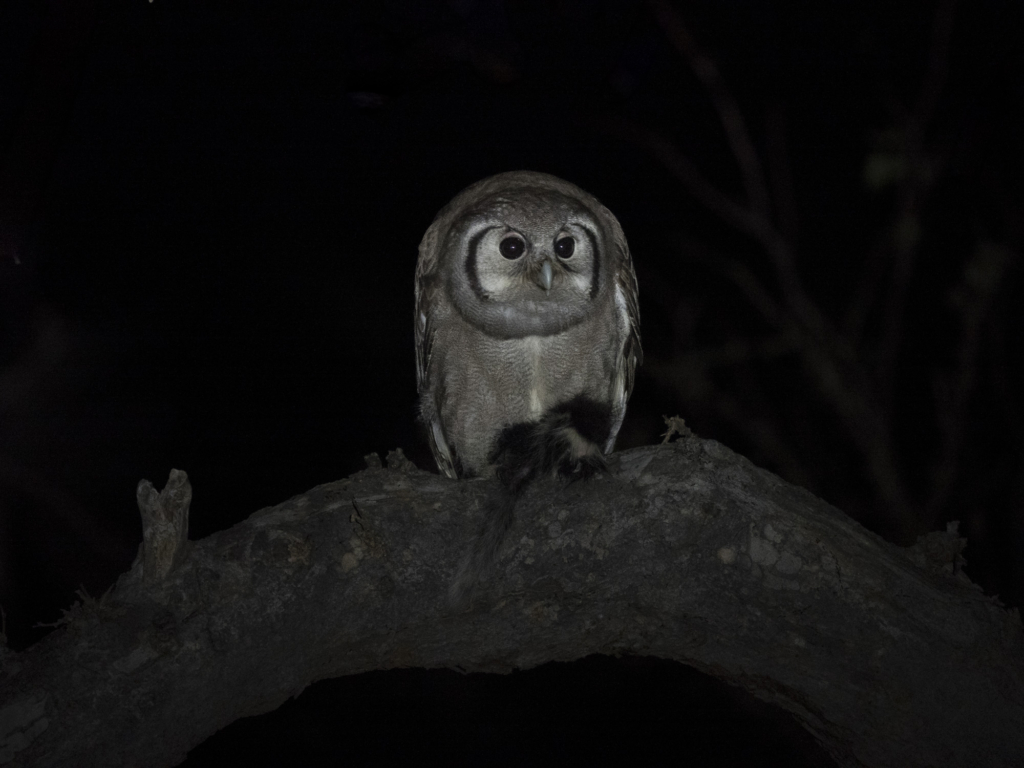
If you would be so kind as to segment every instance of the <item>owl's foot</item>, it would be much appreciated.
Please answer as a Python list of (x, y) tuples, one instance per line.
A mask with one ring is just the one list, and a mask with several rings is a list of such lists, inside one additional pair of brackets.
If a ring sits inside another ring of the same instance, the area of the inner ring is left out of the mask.
[(598, 453), (597, 455), (586, 455), (575, 458), (570, 458), (561, 462), (558, 468), (558, 475), (571, 482), (578, 480), (587, 480), (606, 470), (606, 464), (602, 455)]

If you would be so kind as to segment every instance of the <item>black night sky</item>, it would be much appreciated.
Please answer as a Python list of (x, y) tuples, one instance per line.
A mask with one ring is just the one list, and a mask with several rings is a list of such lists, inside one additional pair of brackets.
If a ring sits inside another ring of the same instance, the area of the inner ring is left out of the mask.
[[(19, 650), (40, 639), (80, 587), (99, 595), (130, 565), (141, 537), (134, 487), (142, 477), (162, 487), (172, 466), (187, 471), (193, 484), (190, 537), (198, 539), (311, 487), (359, 471), (365, 454), (401, 447), (420, 467), (434, 468), (416, 417), (412, 313), (416, 245), (438, 209), (467, 184), (502, 170), (531, 169), (560, 175), (593, 193), (617, 215), (629, 240), (639, 280), (645, 355), (618, 448), (657, 442), (668, 414), (825, 498), (886, 538), (903, 545), (956, 519), (967, 539), (967, 572), (988, 592), (1017, 607), (1024, 597), (1024, 427), (1021, 248), (1024, 243), (1024, 7), (1018, 2), (807, 3), (778, 0), (672, 3), (615, 0), (380, 0), (376, 2), (219, 3), (208, 0), (52, 0), (0, 3), (0, 596), (9, 644)], [(326, 717), (321, 736), (353, 713), (330, 708), (358, 696), (381, 719), (444, 705), (448, 714), (410, 728), (409, 754), (469, 765), (503, 750), (509, 721), (541, 741), (521, 715), (540, 701), (569, 723), (598, 679), (631, 739), (659, 680), (699, 692), (704, 721), (685, 716), (696, 731), (773, 731), (771, 715), (698, 675), (639, 662), (630, 669), (591, 661), (522, 681), (514, 694), (409, 671), (320, 686), (237, 737), (251, 740)], [(754, 166), (763, 178), (771, 236), (759, 238), (716, 203), (723, 195), (747, 211)], [(473, 729), (477, 753), (430, 752), (429, 733)], [(797, 744), (788, 764), (824, 764)], [(783, 242), (794, 258), (787, 273), (770, 247)], [(737, 159), (737, 125), (757, 159)], [(349, 744), (363, 762), (398, 759)], [(547, 741), (546, 754), (578, 755), (574, 746)], [(511, 750), (508, 764), (538, 764), (536, 756)], [(711, 62), (720, 79), (700, 79), (698, 61)], [(765, 741), (734, 757), (752, 765)], [(822, 359), (836, 361), (836, 380), (823, 375)], [(692, 715), (696, 704), (668, 704)]]

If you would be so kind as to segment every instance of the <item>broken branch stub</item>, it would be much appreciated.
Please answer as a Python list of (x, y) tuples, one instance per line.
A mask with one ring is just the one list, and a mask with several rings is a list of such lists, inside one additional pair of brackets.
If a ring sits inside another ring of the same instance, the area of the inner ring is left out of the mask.
[(192, 490), (186, 472), (172, 468), (165, 489), (158, 492), (149, 480), (142, 479), (137, 486), (137, 499), (143, 527), (143, 577), (146, 584), (154, 584), (164, 579), (182, 558), (187, 545), (189, 508), (192, 496)]

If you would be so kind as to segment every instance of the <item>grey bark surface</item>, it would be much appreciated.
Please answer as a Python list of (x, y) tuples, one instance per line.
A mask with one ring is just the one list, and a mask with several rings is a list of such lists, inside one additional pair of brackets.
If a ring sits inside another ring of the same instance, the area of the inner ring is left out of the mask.
[[(538, 482), (523, 498), (494, 576), (467, 610), (455, 611), (446, 602), (447, 589), (489, 489), (488, 481), (451, 481), (414, 468), (395, 452), (386, 468), (372, 468), (258, 512), (233, 528), (186, 545), (160, 580), (144, 578), (144, 552), (107, 597), (73, 608), (66, 623), (25, 653), (0, 649), (0, 764), (19, 766), (170, 766), (182, 761), (190, 748), (235, 719), (272, 710), (319, 679), (401, 666), (502, 673), (596, 653), (650, 655), (687, 663), (788, 710), (845, 766), (1013, 766), (1024, 756), (1024, 637), (1019, 616), (985, 595), (957, 570), (962, 541), (953, 534), (932, 534), (910, 550), (888, 544), (834, 508), (715, 443), (690, 437), (669, 445), (638, 448), (611, 456), (609, 474), (587, 483)], [(182, 474), (174, 483), (178, 500), (188, 491)]]

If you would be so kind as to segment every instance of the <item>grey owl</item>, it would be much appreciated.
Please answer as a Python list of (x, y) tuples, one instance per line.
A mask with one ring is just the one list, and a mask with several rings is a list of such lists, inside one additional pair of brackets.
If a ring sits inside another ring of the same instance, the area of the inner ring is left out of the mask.
[[(528, 482), (543, 473), (584, 478), (603, 468), (603, 455), (612, 451), (633, 385), (635, 366), (641, 357), (637, 285), (628, 247), (619, 222), (598, 200), (573, 184), (547, 174), (523, 171), (498, 174), (469, 186), (440, 211), (420, 242), (415, 287), (415, 332), (420, 410), (439, 469), (450, 478), (497, 475), (505, 494), (495, 505), (497, 522), (485, 521), (486, 550), (496, 549), (510, 521), (515, 499)], [(470, 565), (468, 579), (478, 574), (479, 566)], [(494, 552), (479, 554), (484, 561)]]
[(545, 438), (563, 443), (563, 453), (514, 457), (555, 464), (537, 467), (571, 475), (599, 464), (601, 454), (611, 452), (632, 389), (635, 367), (641, 356), (636, 278), (624, 234), (615, 216), (592, 196), (568, 182), (546, 174), (522, 171), (499, 174), (475, 183), (456, 196), (438, 215), (421, 240), (416, 276), (415, 328), (420, 409), (439, 468), (450, 477), (471, 477), (505, 469), (502, 460), (526, 430), (522, 425), (553, 426)]

